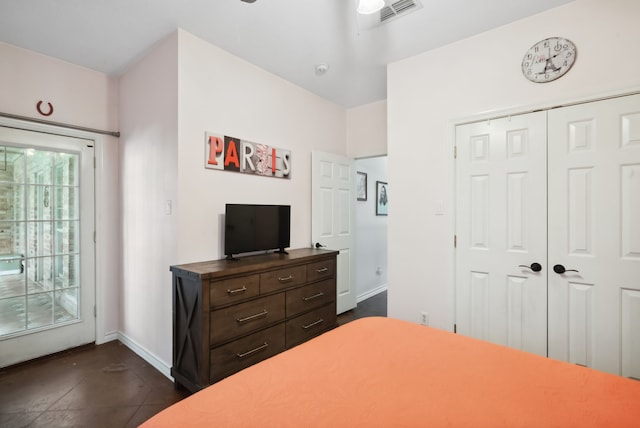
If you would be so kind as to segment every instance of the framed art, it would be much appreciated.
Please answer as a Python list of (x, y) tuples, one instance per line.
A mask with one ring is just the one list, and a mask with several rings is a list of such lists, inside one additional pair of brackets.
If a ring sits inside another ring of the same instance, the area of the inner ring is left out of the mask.
[(388, 215), (388, 183), (386, 182), (376, 181), (376, 215), (383, 216)]
[(356, 179), (356, 193), (358, 201), (367, 201), (367, 174), (363, 172), (357, 172)]

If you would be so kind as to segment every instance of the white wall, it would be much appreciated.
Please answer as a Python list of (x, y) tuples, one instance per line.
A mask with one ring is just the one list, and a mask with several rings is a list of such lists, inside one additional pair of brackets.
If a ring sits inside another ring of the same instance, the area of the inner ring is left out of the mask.
[[(453, 125), (459, 120), (552, 106), (560, 103), (640, 89), (640, 56), (635, 54), (640, 36), (640, 2), (633, 0), (578, 0), (569, 4), (444, 47), (389, 65), (388, 72), (389, 181), (393, 184), (393, 215), (389, 215), (389, 316), (419, 322), (419, 311), (429, 311), (431, 325), (451, 331), (454, 321), (453, 303), (454, 265), (453, 239), (454, 229), (454, 196)], [(536, 42), (552, 35), (570, 38), (578, 47), (577, 61), (567, 75), (551, 83), (537, 84), (529, 82), (521, 75), (520, 64), (525, 51)], [(445, 215), (434, 215), (439, 202), (443, 201)]]
[(379, 156), (387, 154), (387, 104), (385, 100), (372, 103), (347, 110), (347, 155), (356, 158), (361, 158), (375, 156)]
[[(387, 240), (387, 224), (388, 216), (376, 216), (376, 181), (388, 182), (387, 165), (387, 156), (375, 157), (355, 160), (355, 167), (356, 171), (367, 173), (367, 201), (356, 201), (355, 216), (356, 233), (355, 248), (355, 286), (358, 303), (359, 302), (387, 289), (388, 271)], [(393, 209), (393, 187), (388, 187), (390, 199), (390, 216)]]
[[(0, 112), (25, 117), (109, 131), (117, 131), (118, 82), (115, 78), (43, 55), (0, 42)], [(100, 343), (115, 338), (119, 327), (119, 282), (120, 238), (118, 231), (120, 226), (118, 185), (119, 181), (118, 157), (119, 153), (118, 141), (116, 137), (95, 135), (96, 139), (95, 155), (97, 160), (96, 173), (96, 287), (98, 304), (96, 341)], [(45, 117), (37, 112), (36, 105), (40, 101), (53, 104), (53, 115)], [(43, 126), (25, 122), (21, 124), (30, 129), (42, 130)], [(78, 136), (78, 132), (56, 127), (55, 131)], [(85, 138), (88, 133), (81, 133)]]
[(177, 200), (178, 162), (178, 37), (174, 34), (154, 47), (147, 56), (131, 67), (120, 79), (121, 182), (122, 256), (121, 339), (161, 370), (171, 362), (172, 339), (172, 303), (170, 266), (177, 257), (177, 224), (174, 205), (172, 215), (166, 213), (166, 202)]
[[(180, 90), (179, 171), (179, 221), (178, 254), (173, 263), (183, 263), (224, 257), (219, 224), (226, 203), (250, 203), (289, 204), (292, 208), (291, 231), (291, 247), (309, 247), (311, 242), (311, 149), (345, 155), (345, 110), (249, 63), (184, 31), (180, 31), (179, 86)], [(291, 151), (291, 179), (279, 179), (204, 168), (205, 131), (228, 135), (289, 150)]]

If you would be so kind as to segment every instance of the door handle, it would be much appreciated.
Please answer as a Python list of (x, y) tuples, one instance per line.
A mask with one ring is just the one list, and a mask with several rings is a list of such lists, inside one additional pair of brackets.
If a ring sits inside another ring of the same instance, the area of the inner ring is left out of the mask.
[(556, 264), (553, 268), (554, 272), (558, 274), (562, 274), (566, 272), (579, 272), (578, 270), (572, 269), (565, 269), (565, 267), (564, 266), (560, 264)]
[(538, 272), (542, 270), (542, 265), (536, 262), (535, 262), (530, 265), (531, 266), (525, 265), (521, 265), (517, 266), (520, 267), (528, 268), (534, 272)]
[(315, 248), (319, 249), (320, 248), (325, 247), (325, 245), (323, 245), (318, 242), (315, 243)]

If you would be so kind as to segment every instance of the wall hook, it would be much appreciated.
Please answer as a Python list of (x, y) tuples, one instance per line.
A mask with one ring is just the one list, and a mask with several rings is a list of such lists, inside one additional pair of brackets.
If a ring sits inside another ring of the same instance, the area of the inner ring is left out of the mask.
[(44, 116), (49, 116), (53, 113), (54, 109), (52, 104), (48, 102), (47, 102), (49, 109), (50, 110), (46, 113), (42, 110), (41, 106), (43, 102), (44, 101), (39, 101), (37, 104), (37, 109), (40, 114)]

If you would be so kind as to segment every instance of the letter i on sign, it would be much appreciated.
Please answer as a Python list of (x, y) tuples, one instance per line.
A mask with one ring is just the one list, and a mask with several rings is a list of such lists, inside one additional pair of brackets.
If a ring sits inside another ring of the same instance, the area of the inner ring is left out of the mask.
[(272, 156), (271, 154), (272, 160), (272, 166), (271, 164), (272, 173), (275, 174), (276, 170), (276, 163), (277, 159), (276, 154), (276, 149), (274, 148), (272, 148)]

